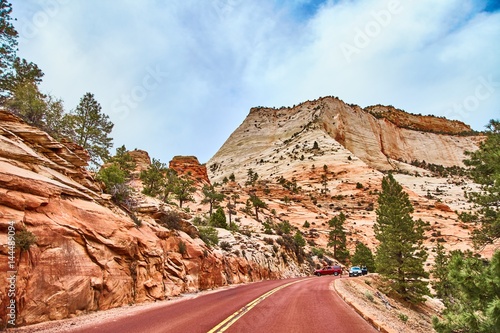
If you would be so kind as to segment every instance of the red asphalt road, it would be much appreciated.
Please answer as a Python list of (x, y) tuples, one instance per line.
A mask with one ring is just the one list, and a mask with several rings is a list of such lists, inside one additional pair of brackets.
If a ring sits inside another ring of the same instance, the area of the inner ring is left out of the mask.
[(335, 332), (355, 333), (359, 332), (368, 333), (377, 331), (348, 306), (330, 287), (333, 280), (340, 277), (323, 276), (309, 278), (265, 281), (244, 285), (172, 303), (166, 302), (164, 306), (143, 310), (130, 315), (125, 314), (110, 321), (75, 328), (68, 332), (75, 333), (89, 332), (110, 333), (187, 333), (208, 332), (240, 309), (277, 287), (296, 282), (276, 291), (259, 302), (248, 307), (248, 311), (238, 318), (233, 318), (232, 326), (222, 326), (219, 332), (236, 333), (257, 332), (292, 333)]

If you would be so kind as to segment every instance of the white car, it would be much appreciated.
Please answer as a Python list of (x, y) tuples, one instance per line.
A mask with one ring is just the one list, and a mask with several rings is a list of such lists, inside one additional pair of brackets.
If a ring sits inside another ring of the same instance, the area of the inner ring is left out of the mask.
[(363, 274), (362, 269), (358, 266), (354, 266), (350, 268), (349, 273), (349, 277), (358, 276), (364, 275)]

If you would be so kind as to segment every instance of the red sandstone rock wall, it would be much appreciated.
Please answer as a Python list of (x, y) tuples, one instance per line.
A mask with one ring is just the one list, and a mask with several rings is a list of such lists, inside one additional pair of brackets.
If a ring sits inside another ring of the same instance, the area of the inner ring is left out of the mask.
[[(0, 280), (5, 282), (11, 271), (15, 271), (15, 291), (11, 298), (6, 282), (0, 285), (0, 327), (5, 327), (10, 301), (15, 302), (16, 326), (64, 318), (77, 314), (147, 301), (162, 300), (174, 295), (235, 283), (280, 277), (288, 268), (282, 263), (273, 264), (271, 259), (261, 265), (250, 259), (225, 254), (207, 248), (200, 239), (193, 239), (182, 231), (172, 231), (157, 224), (152, 216), (159, 211), (161, 204), (152, 205), (146, 214), (137, 214), (144, 224), (138, 229), (129, 215), (108, 201), (85, 168), (88, 158), (86, 152), (74, 144), (57, 142), (45, 133), (28, 125), (5, 111), (0, 110)], [(14, 228), (17, 237), (24, 228), (36, 236), (36, 242), (26, 252), (16, 247), (13, 262), (9, 262), (8, 226)], [(148, 166), (149, 156), (144, 151), (130, 152), (138, 163), (138, 170)], [(206, 182), (206, 172), (199, 164), (185, 167)], [(179, 251), (181, 241), (185, 246), (185, 252)]]

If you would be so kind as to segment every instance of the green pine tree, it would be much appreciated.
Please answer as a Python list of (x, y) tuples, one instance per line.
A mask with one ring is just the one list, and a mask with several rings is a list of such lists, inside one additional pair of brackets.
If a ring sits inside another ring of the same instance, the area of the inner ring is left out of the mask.
[(130, 176), (130, 172), (136, 167), (132, 157), (128, 153), (124, 145), (116, 149), (116, 154), (108, 160), (106, 164), (101, 168), (97, 174), (97, 179), (104, 183), (104, 191), (107, 193), (112, 195), (112, 199), (117, 203), (130, 207), (135, 203), (131, 195), (132, 189), (127, 185), (125, 183)]
[(469, 252), (463, 253), (459, 251), (452, 252), (447, 266), (444, 268), (446, 273), (445, 278), (451, 292), (444, 294), (443, 301), (446, 307), (442, 319), (433, 318), (433, 325), (437, 332), (442, 333), (464, 332), (475, 333), (500, 333), (500, 250), (497, 250), (490, 262), (481, 259)]
[(404, 299), (412, 303), (418, 303), (423, 301), (423, 296), (430, 293), (424, 279), (429, 276), (424, 269), (424, 263), (428, 255), (423, 246), (424, 234), (423, 221), (419, 220), (415, 221), (410, 214), (414, 211), (407, 193), (403, 191), (402, 186), (390, 174), (382, 179), (382, 191), (378, 200), (377, 218), (374, 227), (376, 239), (380, 242), (377, 251), (375, 262), (377, 272), (383, 276), (389, 290), (398, 294)]
[(18, 33), (13, 24), (14, 19), (11, 17), (12, 9), (12, 4), (5, 0), (0, 0), (0, 80), (1, 96), (4, 97), (7, 91), (5, 85), (5, 81), (8, 75), (12, 73), (13, 66), (16, 56), (18, 41), (17, 42)]
[(179, 201), (179, 207), (182, 208), (183, 203), (189, 201), (193, 201), (194, 199), (192, 195), (196, 190), (193, 180), (189, 178), (189, 174), (183, 177), (178, 177), (177, 181), (176, 181), (172, 191), (175, 196)]
[(17, 87), (30, 83), (38, 86), (42, 82), (42, 78), (44, 75), (43, 71), (35, 64), (24, 59), (16, 57), (12, 65), (12, 69), (5, 75), (0, 83), (2, 87), (7, 93), (7, 95), (11, 95)]
[(437, 297), (442, 299), (450, 295), (453, 291), (447, 278), (448, 272), (449, 257), (446, 253), (442, 244), (438, 244), (436, 248), (436, 253), (433, 270), (431, 271), (433, 279), (432, 285)]
[(136, 165), (136, 164), (133, 158), (128, 152), (124, 144), (120, 147), (116, 148), (116, 154), (107, 161), (105, 162), (110, 163), (116, 163), (122, 171), (124, 171), (127, 176), (127, 177), (131, 175), (129, 174), (135, 169)]
[(75, 142), (83, 147), (89, 152), (92, 166), (96, 166), (100, 165), (102, 161), (108, 160), (109, 156), (109, 150), (112, 145), (112, 138), (109, 137), (114, 125), (106, 114), (102, 113), (101, 106), (95, 99), (93, 94), (87, 92), (81, 99), (79, 104), (71, 114), (71, 120), (75, 133)]
[(480, 144), (480, 148), (476, 151), (466, 153), (471, 157), (463, 162), (471, 167), (470, 172), (471, 177), (477, 183), (481, 185), (481, 192), (471, 193), (467, 196), (470, 200), (479, 206), (478, 212), (471, 217), (472, 222), (477, 222), (481, 223), (481, 228), (474, 233), (474, 241), (477, 246), (491, 243), (500, 238), (500, 133), (500, 121), (491, 119), (486, 132), (487, 139)]
[(75, 135), (71, 123), (70, 115), (65, 112), (62, 100), (54, 97), (50, 95), (46, 95), (44, 99), (46, 106), (45, 117), (45, 121), (42, 129), (46, 131), (51, 136), (58, 140), (67, 139), (73, 138)]
[(306, 245), (306, 241), (303, 236), (301, 232), (297, 230), (294, 236), (294, 241), (297, 246), (301, 248), (305, 246)]
[(253, 186), (255, 185), (258, 178), (259, 177), (257, 173), (252, 170), (254, 169), (248, 169), (247, 172), (247, 180), (245, 183), (246, 186)]
[(43, 128), (45, 124), (45, 117), (47, 109), (47, 105), (44, 100), (44, 95), (39, 90), (36, 84), (28, 81), (27, 83), (16, 85), (13, 89), (10, 97), (6, 99), (5, 103), (11, 112), (23, 119), (28, 124), (39, 128)]
[(213, 211), (213, 208), (217, 206), (221, 201), (223, 201), (225, 197), (224, 194), (217, 191), (214, 185), (204, 185), (202, 189), (202, 192), (204, 197), (201, 202), (203, 204), (209, 204), (209, 216), (211, 216)]
[(346, 245), (346, 233), (344, 229), (344, 224), (346, 220), (345, 214), (343, 212), (328, 221), (331, 230), (329, 234), (329, 239), (328, 246), (333, 247), (333, 255), (339, 262), (345, 263), (349, 257), (349, 252)]
[[(446, 288), (447, 292), (440, 292), (446, 308), (443, 312), (443, 319), (434, 318), (433, 323), (436, 330), (440, 333), (462, 332), (481, 333), (500, 333), (500, 250), (497, 249), (489, 263), (470, 252), (463, 253), (458, 251), (453, 252), (440, 263), (437, 258), (437, 264), (440, 269), (437, 275), (437, 290)], [(468, 198), (478, 207), (476, 214), (462, 214), (461, 218), (467, 218), (468, 222), (479, 222), (482, 227), (473, 234), (474, 241), (477, 246), (494, 242), (500, 238), (500, 210), (499, 206), (500, 198), (500, 122), (496, 120), (491, 120), (487, 127), (486, 140), (481, 143), (478, 151), (466, 153), (471, 157), (463, 162), (470, 167), (470, 175), (476, 183), (481, 185), (481, 192), (468, 194)]]
[(224, 211), (222, 207), (218, 207), (215, 212), (215, 213), (211, 215), (210, 220), (210, 225), (214, 227), (227, 229), (228, 227), (226, 217)]
[(256, 195), (255, 194), (251, 194), (249, 199), (251, 203), (255, 210), (255, 212), (256, 220), (259, 221), (259, 216), (258, 214), (260, 209), (263, 209), (267, 207), (267, 204), (263, 201)]
[(167, 171), (167, 168), (165, 164), (154, 158), (153, 158), (152, 162), (148, 168), (148, 169), (141, 171), (140, 178), (143, 183), (143, 193), (147, 195), (155, 197), (160, 194), (164, 190), (165, 182), (164, 176)]
[(358, 266), (366, 266), (369, 272), (374, 272), (375, 270), (375, 263), (373, 254), (371, 250), (364, 244), (360, 242), (356, 244), (355, 252), (351, 259), (352, 264)]

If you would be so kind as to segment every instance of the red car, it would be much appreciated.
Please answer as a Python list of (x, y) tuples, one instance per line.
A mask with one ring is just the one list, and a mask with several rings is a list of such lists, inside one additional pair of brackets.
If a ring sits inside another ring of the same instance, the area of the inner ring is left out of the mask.
[(337, 265), (333, 265), (335, 266), (329, 266), (321, 268), (323, 269), (316, 270), (314, 271), (314, 275), (320, 276), (323, 275), (334, 275), (336, 276), (342, 274), (342, 267)]

